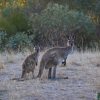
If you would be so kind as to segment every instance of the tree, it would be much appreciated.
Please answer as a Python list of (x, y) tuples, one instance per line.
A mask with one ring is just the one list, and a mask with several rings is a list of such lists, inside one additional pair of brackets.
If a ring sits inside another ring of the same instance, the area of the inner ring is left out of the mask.
[(34, 33), (37, 39), (35, 40), (43, 44), (45, 44), (45, 46), (51, 45), (55, 46), (60, 45), (66, 45), (63, 43), (67, 43), (65, 41), (66, 38), (65, 38), (67, 34), (72, 34), (70, 35), (77, 33), (78, 33), (78, 35), (86, 37), (86, 35), (90, 35), (90, 34), (94, 33), (94, 29), (95, 29), (94, 25), (90, 19), (89, 20), (88, 16), (84, 15), (84, 13), (76, 11), (69, 10), (68, 6), (64, 6), (56, 4), (55, 4), (49, 3), (51, 4), (48, 4), (46, 9), (43, 10), (40, 14), (36, 13), (31, 16), (29, 20), (29, 24), (32, 25), (32, 30)]
[(45, 2), (49, 2), (47, 3), (51, 2), (60, 4), (65, 5), (67, 4), (68, 5), (70, 10), (74, 10), (81, 11), (85, 13), (87, 13), (89, 11), (93, 10), (98, 1), (99, 0), (45, 0)]
[(0, 27), (4, 29), (4, 31), (6, 31), (9, 37), (16, 34), (18, 32), (26, 32), (29, 28), (28, 23), (27, 25), (27, 21), (22, 14), (17, 12), (18, 13), (12, 13), (12, 15), (11, 16), (7, 18), (2, 18), (4, 19), (0, 20)]

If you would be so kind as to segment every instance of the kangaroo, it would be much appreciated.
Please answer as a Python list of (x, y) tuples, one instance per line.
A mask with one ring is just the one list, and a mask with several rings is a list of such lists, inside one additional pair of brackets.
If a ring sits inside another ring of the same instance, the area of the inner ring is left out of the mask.
[[(65, 66), (66, 64), (66, 60), (67, 58), (63, 60), (62, 64)], [(70, 46), (69, 42), (68, 40), (66, 46)], [(67, 37), (68, 39), (68, 36)]]
[[(37, 74), (37, 78), (40, 78), (42, 75), (44, 68), (47, 69), (49, 69), (48, 74), (48, 79), (52, 79), (50, 78), (55, 79), (56, 77), (56, 69), (57, 65), (58, 65), (64, 60), (65, 63), (67, 58), (67, 57), (72, 51), (73, 53), (74, 41), (74, 36), (71, 37), (67, 36), (67, 43), (66, 47), (54, 47), (50, 49), (49, 49), (44, 53), (40, 62), (39, 71), (38, 76)], [(53, 69), (53, 75), (51, 78), (52, 67)]]
[(22, 73), (21, 78), (24, 78), (26, 74), (27, 73), (32, 72), (32, 76), (33, 74), (32, 78), (34, 78), (34, 70), (36, 65), (37, 67), (38, 62), (38, 58), (40, 54), (40, 47), (38, 46), (36, 46), (34, 50), (35, 52), (27, 57), (26, 58), (23, 63), (22, 66)]

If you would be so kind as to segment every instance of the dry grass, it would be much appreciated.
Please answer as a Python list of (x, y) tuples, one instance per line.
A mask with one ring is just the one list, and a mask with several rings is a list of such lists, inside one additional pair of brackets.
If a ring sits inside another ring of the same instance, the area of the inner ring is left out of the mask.
[[(3, 100), (96, 100), (97, 92), (100, 92), (100, 52), (88, 52), (80, 53), (76, 51), (72, 54), (69, 55), (67, 60), (67, 64), (66, 66), (60, 65), (58, 66), (57, 71), (57, 77), (60, 79), (54, 80), (48, 80), (47, 78), (47, 74), (48, 74), (47, 70), (44, 70), (43, 74), (42, 79), (33, 79), (22, 81), (17, 81), (15, 80), (13, 81), (9, 79), (16, 77), (20, 77), (22, 68), (21, 68), (23, 61), (27, 55), (28, 55), (31, 53), (30, 51), (26, 49), (24, 53), (16, 53), (18, 54), (12, 53), (13, 54), (4, 53), (0, 54), (0, 55), (2, 59), (2, 63), (0, 63), (0, 65), (5, 65), (6, 67), (6, 71), (4, 68), (1, 72), (0, 70), (0, 99)], [(35, 75), (37, 75), (39, 69), (37, 66), (35, 70)], [(64, 77), (68, 77), (68, 79), (61, 79)], [(42, 54), (43, 55), (44, 52), (41, 52), (41, 56)], [(41, 57), (40, 55), (39, 63), (40, 61), (40, 60), (42, 56)]]
[(0, 70), (5, 69), (5, 66), (2, 59), (2, 56), (0, 56)]
[(1, 59), (0, 60), (0, 70), (2, 69), (6, 69), (5, 68), (4, 64)]
[(69, 55), (67, 62), (70, 63), (75, 63), (81, 65), (87, 65), (92, 64), (99, 67), (100, 63), (100, 52), (87, 52), (89, 51), (82, 53), (80, 51), (80, 53), (76, 51), (76, 52), (73, 53), (75, 54)]

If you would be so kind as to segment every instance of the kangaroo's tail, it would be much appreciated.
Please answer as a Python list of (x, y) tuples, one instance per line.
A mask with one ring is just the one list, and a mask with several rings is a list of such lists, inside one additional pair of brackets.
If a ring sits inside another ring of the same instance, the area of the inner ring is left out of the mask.
[(38, 74), (36, 77), (36, 78), (40, 78), (42, 76), (44, 68), (46, 64), (43, 60), (41, 63), (40, 61), (40, 66)]

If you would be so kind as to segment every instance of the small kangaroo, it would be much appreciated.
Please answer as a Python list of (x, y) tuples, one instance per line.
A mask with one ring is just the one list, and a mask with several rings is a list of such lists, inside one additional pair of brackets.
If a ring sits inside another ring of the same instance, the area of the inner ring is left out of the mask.
[[(69, 37), (68, 35), (67, 37), (67, 43), (66, 47), (54, 47), (50, 49), (49, 49), (44, 53), (40, 62), (39, 71), (39, 72), (36, 78), (40, 78), (42, 75), (44, 68), (47, 69), (49, 69), (48, 74), (48, 79), (52, 79), (50, 78), (55, 79), (56, 77), (56, 69), (57, 65), (59, 65), (64, 59), (64, 63), (66, 60), (68, 55), (73, 52), (74, 42), (74, 36)], [(52, 66), (53, 68), (53, 75), (51, 78)]]
[(34, 50), (35, 52), (27, 57), (26, 58), (23, 63), (22, 66), (22, 73), (21, 78), (24, 78), (26, 74), (27, 73), (32, 72), (32, 76), (33, 74), (32, 78), (34, 78), (34, 73), (35, 65), (36, 67), (38, 63), (38, 59), (40, 54), (40, 47), (38, 46), (36, 46)]

